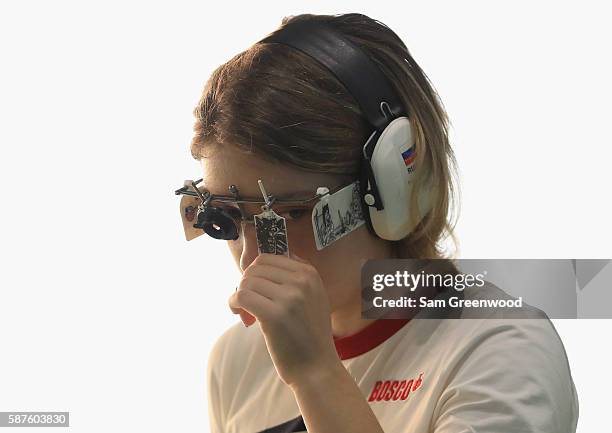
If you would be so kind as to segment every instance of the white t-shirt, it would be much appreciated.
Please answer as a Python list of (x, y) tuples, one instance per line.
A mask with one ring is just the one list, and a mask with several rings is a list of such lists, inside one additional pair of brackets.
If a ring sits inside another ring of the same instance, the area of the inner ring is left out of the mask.
[[(377, 320), (355, 334), (335, 340), (336, 348), (344, 366), (355, 380), (372, 409), (385, 433), (545, 433), (575, 433), (578, 415), (578, 401), (564, 348), (551, 322), (538, 310), (526, 305), (523, 319), (502, 317), (446, 319), (425, 319), (416, 317), (411, 320)], [(268, 352), (258, 322), (247, 328), (240, 322), (227, 330), (216, 342), (209, 356), (207, 372), (208, 408), (212, 433), (256, 433), (307, 432), (291, 389), (280, 380)], [(491, 284), (464, 290), (465, 299), (504, 298), (507, 294)]]

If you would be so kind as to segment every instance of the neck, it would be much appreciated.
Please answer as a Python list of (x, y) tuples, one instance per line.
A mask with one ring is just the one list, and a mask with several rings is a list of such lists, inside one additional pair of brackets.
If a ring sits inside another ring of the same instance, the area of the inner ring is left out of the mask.
[[(356, 333), (363, 329), (375, 321), (371, 319), (363, 319), (361, 316), (362, 313), (361, 284), (360, 276), (357, 280), (355, 288), (351, 293), (355, 293), (354, 302), (343, 306), (335, 310), (331, 314), (331, 323), (333, 336), (338, 337), (345, 337)], [(376, 249), (380, 253), (377, 255), (375, 254), (369, 257), (370, 259), (379, 258), (399, 258), (396, 244), (386, 241), (381, 241), (383, 246)], [(362, 267), (366, 259), (363, 259)]]
[(332, 334), (336, 337), (343, 337), (354, 334), (358, 332), (373, 322), (371, 319), (361, 319), (361, 303), (349, 305), (341, 309), (332, 312), (331, 317)]

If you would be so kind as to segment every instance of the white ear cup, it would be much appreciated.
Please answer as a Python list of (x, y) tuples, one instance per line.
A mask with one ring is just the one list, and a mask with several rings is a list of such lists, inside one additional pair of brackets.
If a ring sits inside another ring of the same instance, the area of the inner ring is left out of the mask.
[[(368, 207), (371, 223), (378, 236), (388, 240), (400, 240), (409, 234), (420, 221), (411, 217), (410, 203), (416, 167), (411, 163), (407, 165), (402, 154), (412, 148), (415, 142), (410, 122), (407, 117), (399, 117), (391, 122), (382, 133), (377, 142), (373, 153), (370, 162), (376, 183), (384, 208), (380, 211), (373, 207)], [(417, 201), (421, 218), (431, 209), (431, 195), (428, 188), (422, 188)]]

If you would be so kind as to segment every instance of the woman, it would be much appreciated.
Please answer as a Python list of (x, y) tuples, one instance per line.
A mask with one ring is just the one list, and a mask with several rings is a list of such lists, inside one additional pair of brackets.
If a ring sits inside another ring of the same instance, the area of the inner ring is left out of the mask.
[[(402, 153), (411, 179), (409, 231), (400, 239), (378, 235), (371, 222), (344, 227), (338, 236), (322, 247), (317, 217), (310, 218), (327, 190), (330, 195), (354, 185), (369, 188), (364, 176), (363, 147), (373, 129), (355, 93), (359, 92), (306, 52), (286, 44), (262, 40), (218, 68), (208, 82), (195, 113), (197, 119), (191, 154), (202, 163), (203, 175), (199, 197), (184, 197), (181, 206), (188, 240), (206, 232), (212, 236), (225, 239), (243, 276), (237, 289), (229, 298), (229, 308), (244, 321), (230, 328), (216, 342), (208, 362), (208, 399), (212, 432), (254, 432), (367, 433), (420, 432), (574, 432), (577, 420), (577, 399), (564, 348), (547, 318), (512, 320), (503, 317), (462, 319), (366, 319), (362, 317), (361, 271), (364, 260), (400, 258), (445, 258), (441, 243), (453, 230), (449, 213), (453, 197), (454, 156), (448, 142), (446, 114), (435, 91), (400, 39), (385, 25), (358, 13), (337, 16), (301, 15), (284, 19), (279, 32), (299, 23), (323, 23), (365, 53), (383, 73), (408, 116), (415, 146)], [(252, 216), (271, 209), (286, 221), (276, 228), (287, 231), (280, 254), (262, 252), (264, 243)], [(203, 189), (216, 197), (232, 193), (235, 200), (207, 200), (221, 219), (214, 223), (203, 223), (195, 209), (195, 201), (206, 202)], [(466, 298), (500, 296), (500, 290), (489, 284), (478, 291), (465, 291)], [(348, 220), (368, 219), (370, 208), (364, 207), (364, 215), (347, 210)], [(335, 218), (327, 207), (328, 222)], [(343, 58), (339, 67), (353, 60)]]

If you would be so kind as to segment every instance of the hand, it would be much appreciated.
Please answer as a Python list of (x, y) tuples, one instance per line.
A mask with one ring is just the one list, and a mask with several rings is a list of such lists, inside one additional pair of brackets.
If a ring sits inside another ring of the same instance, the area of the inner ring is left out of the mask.
[[(334, 345), (331, 327), (330, 307), (328, 295), (318, 272), (309, 262), (294, 255), (290, 257), (270, 254), (261, 254), (245, 269), (237, 291), (227, 300), (233, 313), (240, 314), (247, 327), (258, 320), (269, 352), (280, 377), (286, 384), (291, 385), (297, 383), (311, 375), (341, 365)], [(250, 314), (252, 319), (245, 315)]]

